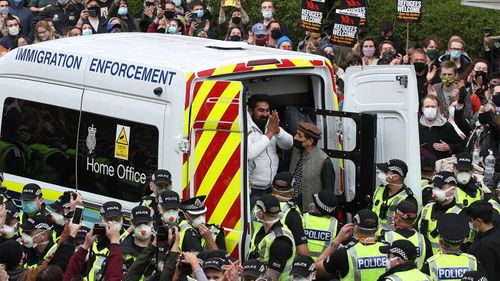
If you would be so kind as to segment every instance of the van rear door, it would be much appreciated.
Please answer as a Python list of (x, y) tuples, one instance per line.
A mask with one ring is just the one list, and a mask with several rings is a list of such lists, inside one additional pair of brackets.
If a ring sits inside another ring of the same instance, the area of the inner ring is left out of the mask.
[(189, 129), (190, 127), (189, 186), (191, 196), (207, 195), (205, 202), (208, 210), (206, 216), (208, 222), (222, 226), (226, 234), (226, 246), (227, 252), (236, 257), (240, 254), (238, 244), (243, 245), (246, 237), (243, 227), (248, 221), (248, 212), (246, 205), (247, 192), (246, 187), (246, 159), (244, 146), (246, 135), (246, 117), (242, 82), (205, 80), (194, 83), (190, 100)]
[[(343, 111), (359, 113), (372, 113), (377, 115), (377, 128), (376, 163), (384, 162), (394, 158), (400, 159), (406, 162), (409, 168), (409, 172), (405, 182), (413, 191), (417, 199), (421, 203), (420, 180), (420, 166), (418, 120), (418, 96), (416, 76), (413, 66), (377, 66), (375, 67), (354, 67), (348, 68), (344, 77), (345, 88)], [(352, 176), (356, 174), (353, 166), (345, 166), (346, 196), (348, 201), (355, 197), (357, 191), (354, 187)], [(350, 137), (355, 135), (355, 127), (349, 125), (348, 121), (343, 123), (344, 147), (353, 147), (356, 140)], [(370, 189), (368, 194), (372, 194), (376, 186), (365, 186)]]

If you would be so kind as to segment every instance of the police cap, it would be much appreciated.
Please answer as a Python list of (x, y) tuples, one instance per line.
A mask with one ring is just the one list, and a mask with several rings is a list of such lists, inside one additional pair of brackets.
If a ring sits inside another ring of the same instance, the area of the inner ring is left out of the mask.
[(131, 220), (132, 224), (136, 226), (140, 224), (141, 223), (146, 223), (146, 224), (152, 221), (151, 212), (150, 208), (149, 208), (145, 206), (137, 206), (132, 209), (131, 214)]
[(294, 276), (309, 277), (311, 273), (315, 271), (315, 263), (313, 259), (309, 256), (297, 256), (294, 260), (292, 264), (292, 269), (291, 267), (290, 275)]
[(456, 165), (455, 163), (455, 168), (460, 171), (467, 171), (472, 170), (473, 166), (472, 165), (472, 155), (469, 153), (464, 152), (456, 155), (457, 161)]
[(52, 229), (53, 225), (52, 219), (47, 216), (39, 214), (33, 217), (28, 217), (20, 226), (23, 231), (28, 231), (38, 229), (48, 230)]
[(252, 277), (256, 278), (260, 277), (264, 273), (266, 269), (264, 263), (256, 259), (249, 259), (243, 263), (243, 277)]
[(200, 215), (206, 213), (207, 209), (205, 205), (204, 201), (206, 198), (205, 194), (201, 196), (198, 196), (182, 201), (181, 205), (183, 210), (192, 215)]
[(337, 199), (335, 195), (332, 191), (324, 189), (318, 193), (312, 195), (313, 197), (313, 201), (316, 207), (320, 212), (320, 213), (324, 215), (328, 215), (332, 216), (333, 215), (336, 208), (337, 203)]
[(397, 159), (392, 159), (388, 161), (388, 162), (376, 164), (377, 169), (378, 169), (384, 172), (390, 171), (399, 175), (404, 178), (407, 175), (408, 171), (408, 167), (404, 161)]
[(264, 194), (257, 200), (256, 205), (259, 208), (265, 213), (270, 214), (276, 214), (280, 213), (281, 209), (279, 201), (277, 198), (270, 194)]
[(105, 218), (109, 219), (113, 217), (121, 217), (123, 216), (122, 207), (120, 203), (113, 201), (109, 201), (105, 203), (101, 207), (100, 211), (100, 215)]
[(441, 171), (434, 176), (432, 180), (434, 185), (439, 188), (441, 188), (445, 185), (447, 184), (456, 185), (457, 183), (456, 179), (453, 173), (446, 171)]
[(40, 186), (34, 183), (28, 183), (30, 184), (26, 184), (23, 188), (21, 196), (21, 200), (26, 200), (30, 201), (35, 200), (35, 198), (42, 195), (42, 191)]
[(376, 230), (378, 227), (378, 217), (376, 213), (369, 209), (365, 209), (358, 211), (358, 213), (354, 216), (353, 221), (358, 227), (370, 230)]
[(445, 213), (438, 218), (437, 225), (437, 229), (440, 235), (441, 239), (450, 244), (461, 244), (468, 235), (470, 230), (467, 219), (465, 217), (458, 214), (450, 213)]
[(387, 254), (392, 254), (401, 258), (408, 261), (414, 261), (417, 257), (417, 252), (416, 248), (414, 244), (407, 240), (400, 239), (395, 241), (390, 245), (386, 245), (379, 248), (380, 252)]
[(174, 209), (178, 209), (181, 207), (180, 198), (179, 194), (177, 192), (170, 190), (162, 190), (158, 195), (156, 199), (157, 199), (158, 205), (159, 203), (164, 210)]
[(398, 216), (405, 220), (413, 220), (417, 218), (418, 209), (416, 205), (412, 202), (407, 200), (405, 200), (401, 202), (396, 206), (396, 211), (395, 211)]
[(171, 184), (171, 174), (169, 171), (162, 169), (160, 169), (153, 173), (151, 180), (154, 184), (163, 183)]
[(277, 173), (273, 180), (273, 186), (272, 184), (273, 191), (282, 192), (288, 192), (292, 190), (293, 190), (292, 181), (293, 183), (293, 176), (294, 175), (289, 172), (279, 172), (281, 173)]

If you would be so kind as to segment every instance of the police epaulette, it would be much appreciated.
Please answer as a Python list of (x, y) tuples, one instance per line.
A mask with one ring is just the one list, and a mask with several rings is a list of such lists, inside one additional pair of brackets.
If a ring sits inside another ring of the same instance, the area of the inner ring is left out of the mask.
[(413, 196), (414, 195), (411, 189), (407, 186), (405, 186), (405, 191), (409, 194), (407, 195), (412, 195)]
[(291, 208), (296, 208), (297, 206), (294, 202), (290, 201), (287, 202), (287, 203), (290, 207)]
[(347, 244), (345, 246), (346, 249), (348, 249), (352, 247), (357, 244), (358, 241), (357, 240), (353, 240), (351, 241)]

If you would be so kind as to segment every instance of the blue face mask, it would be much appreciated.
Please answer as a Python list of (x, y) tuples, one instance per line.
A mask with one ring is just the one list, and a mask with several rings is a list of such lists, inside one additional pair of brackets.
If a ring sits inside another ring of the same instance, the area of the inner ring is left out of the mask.
[(450, 58), (453, 60), (458, 60), (461, 56), (462, 52), (458, 50), (452, 50), (450, 53)]
[(92, 35), (92, 30), (90, 29), (86, 29), (82, 30), (82, 35), (86, 36), (87, 35)]
[(167, 30), (167, 33), (170, 34), (176, 34), (177, 32), (177, 28), (173, 26), (169, 26)]
[(202, 18), (204, 15), (204, 10), (198, 10), (196, 13), (198, 18)]
[(23, 0), (16, 0), (13, 2), (17, 5), (24, 3), (23, 2)]
[(117, 15), (123, 16), (127, 15), (128, 12), (128, 8), (126, 7), (120, 7), (117, 12), (119, 14)]
[(171, 1), (176, 5), (174, 6), (180, 6), (181, 4), (181, 0), (175, 0)]
[(38, 207), (36, 202), (34, 201), (23, 201), (22, 204), (22, 208), (23, 212), (29, 215), (35, 214), (38, 210)]

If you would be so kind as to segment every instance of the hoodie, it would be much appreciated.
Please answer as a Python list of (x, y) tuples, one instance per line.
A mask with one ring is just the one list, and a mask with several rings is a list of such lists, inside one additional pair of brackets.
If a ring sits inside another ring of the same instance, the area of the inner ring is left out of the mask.
[[(453, 154), (462, 151), (463, 142), (453, 127), (442, 115), (438, 115), (432, 124), (427, 124), (424, 116), (422, 115), (419, 122), (420, 151), (422, 156), (428, 157), (434, 161), (449, 157)], [(439, 143), (442, 141), (446, 143), (450, 146), (450, 151), (438, 151), (434, 149), (433, 144), (435, 143)]]
[[(460, 60), (460, 68), (458, 68), (458, 72), (461, 76), (465, 71), (468, 67), (469, 67), (472, 62), (472, 59), (464, 52), (463, 51)], [(451, 60), (450, 58), (450, 54), (448, 53), (449, 54), (445, 54), (439, 57), (438, 60), (440, 64), (445, 61)]]
[(18, 18), (19, 18), (22, 29), (21, 35), (28, 36), (30, 33), (30, 26), (32, 15), (32, 13), (29, 8), (26, 7), (22, 4), (19, 6), (16, 5), (14, 0), (9, 0), (9, 13)]

